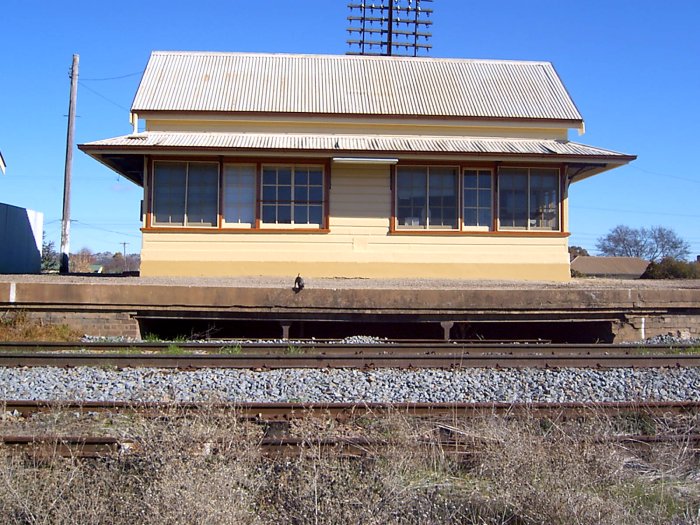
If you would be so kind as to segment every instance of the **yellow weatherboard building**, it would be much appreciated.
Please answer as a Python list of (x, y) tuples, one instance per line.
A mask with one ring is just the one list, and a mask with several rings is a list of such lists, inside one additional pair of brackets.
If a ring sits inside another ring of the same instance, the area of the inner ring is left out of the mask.
[[(233, 276), (386, 277), (545, 280), (569, 280), (568, 188), (571, 183), (630, 162), (637, 157), (568, 141), (569, 129), (583, 131), (583, 120), (550, 62), (539, 62), (390, 57), (190, 52), (153, 52), (132, 105), (133, 134), (82, 144), (80, 149), (144, 188), (141, 274), (148, 276)], [(142, 119), (146, 130), (137, 132)]]

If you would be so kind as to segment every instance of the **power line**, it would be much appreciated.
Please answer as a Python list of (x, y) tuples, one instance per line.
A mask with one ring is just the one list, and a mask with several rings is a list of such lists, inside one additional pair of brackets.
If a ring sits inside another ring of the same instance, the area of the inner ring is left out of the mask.
[(138, 75), (143, 74), (145, 70), (141, 70), (139, 71), (123, 75), (113, 77), (95, 78), (84, 78), (81, 80), (86, 81), (105, 81), (116, 80), (130, 77)]
[(112, 230), (104, 228), (80, 221), (76, 220), (72, 220), (79, 226), (84, 226), (92, 229), (125, 236), (138, 238), (142, 237), (139, 235), (133, 234)]
[(666, 174), (658, 172), (652, 171), (637, 167), (633, 164), (630, 164), (629, 167), (648, 174), (665, 177), (666, 178), (671, 178), (684, 181), (700, 184), (700, 180), (697, 180), (679, 176)]
[(573, 205), (569, 207), (572, 209), (580, 209), (598, 211), (630, 213), (636, 214), (653, 215), (675, 216), (679, 217), (692, 218), (700, 218), (700, 215), (696, 214), (683, 214), (667, 212), (648, 210), (638, 210), (618, 209), (594, 207), (581, 206)]
[(102, 94), (86, 85), (81, 81), (79, 81), (79, 85), (101, 98), (110, 103), (121, 109), (126, 111), (130, 111), (130, 109), (123, 106), (117, 102), (114, 101), (103, 95)]

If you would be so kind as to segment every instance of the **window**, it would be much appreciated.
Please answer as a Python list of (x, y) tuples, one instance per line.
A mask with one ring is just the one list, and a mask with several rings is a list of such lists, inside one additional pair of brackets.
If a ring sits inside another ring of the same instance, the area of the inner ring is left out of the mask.
[(256, 167), (252, 165), (239, 165), (225, 164), (223, 172), (223, 208), (222, 213), (223, 225), (230, 227), (253, 227), (255, 222), (256, 174)]
[(546, 168), (500, 168), (499, 173), (499, 227), (507, 229), (544, 230), (559, 230), (559, 170)]
[(253, 229), (259, 227), (305, 227), (321, 229), (327, 224), (326, 213), (326, 184), (323, 165), (261, 165), (229, 162), (185, 161), (156, 160), (153, 164), (153, 174), (151, 186), (151, 225), (155, 227), (174, 226), (237, 229)]
[(399, 166), (397, 170), (396, 183), (396, 190), (397, 229), (456, 229), (458, 214), (458, 184), (457, 169), (450, 167), (427, 167), (415, 166), (405, 167)]
[(217, 226), (218, 218), (218, 164), (201, 162), (158, 162), (154, 164), (153, 199), (154, 224), (159, 225), (187, 226), (194, 227), (200, 226), (207, 227)]
[(463, 221), (464, 227), (471, 230), (490, 230), (492, 227), (492, 174), (491, 170), (476, 169), (465, 169), (463, 172)]
[(324, 191), (323, 169), (319, 167), (289, 166), (263, 166), (262, 173), (262, 191), (261, 214), (262, 222), (267, 225), (278, 224), (306, 225), (323, 226)]

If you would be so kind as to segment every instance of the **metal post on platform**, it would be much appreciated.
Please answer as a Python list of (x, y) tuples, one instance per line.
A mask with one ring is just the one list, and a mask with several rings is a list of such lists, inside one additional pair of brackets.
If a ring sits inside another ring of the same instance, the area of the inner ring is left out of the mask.
[(450, 334), (451, 330), (454, 325), (454, 321), (442, 321), (440, 323), (443, 329), (443, 336), (445, 341), (449, 341), (450, 339)]
[(280, 322), (280, 324), (282, 328), (282, 338), (283, 340), (287, 340), (289, 339), (289, 335), (291, 324), (291, 322)]

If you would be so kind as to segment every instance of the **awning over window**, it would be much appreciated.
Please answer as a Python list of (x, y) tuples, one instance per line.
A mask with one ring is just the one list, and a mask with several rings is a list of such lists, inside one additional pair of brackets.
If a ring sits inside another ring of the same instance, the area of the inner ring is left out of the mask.
[(142, 184), (143, 154), (227, 155), (258, 154), (269, 156), (301, 154), (347, 158), (352, 156), (414, 158), (422, 156), (431, 159), (446, 158), (464, 160), (499, 160), (503, 161), (526, 160), (552, 162), (566, 162), (588, 167), (572, 172), (572, 181), (633, 161), (634, 156), (563, 140), (444, 136), (354, 135), (324, 134), (244, 133), (171, 132), (145, 132), (81, 144), (79, 148), (137, 184)]

